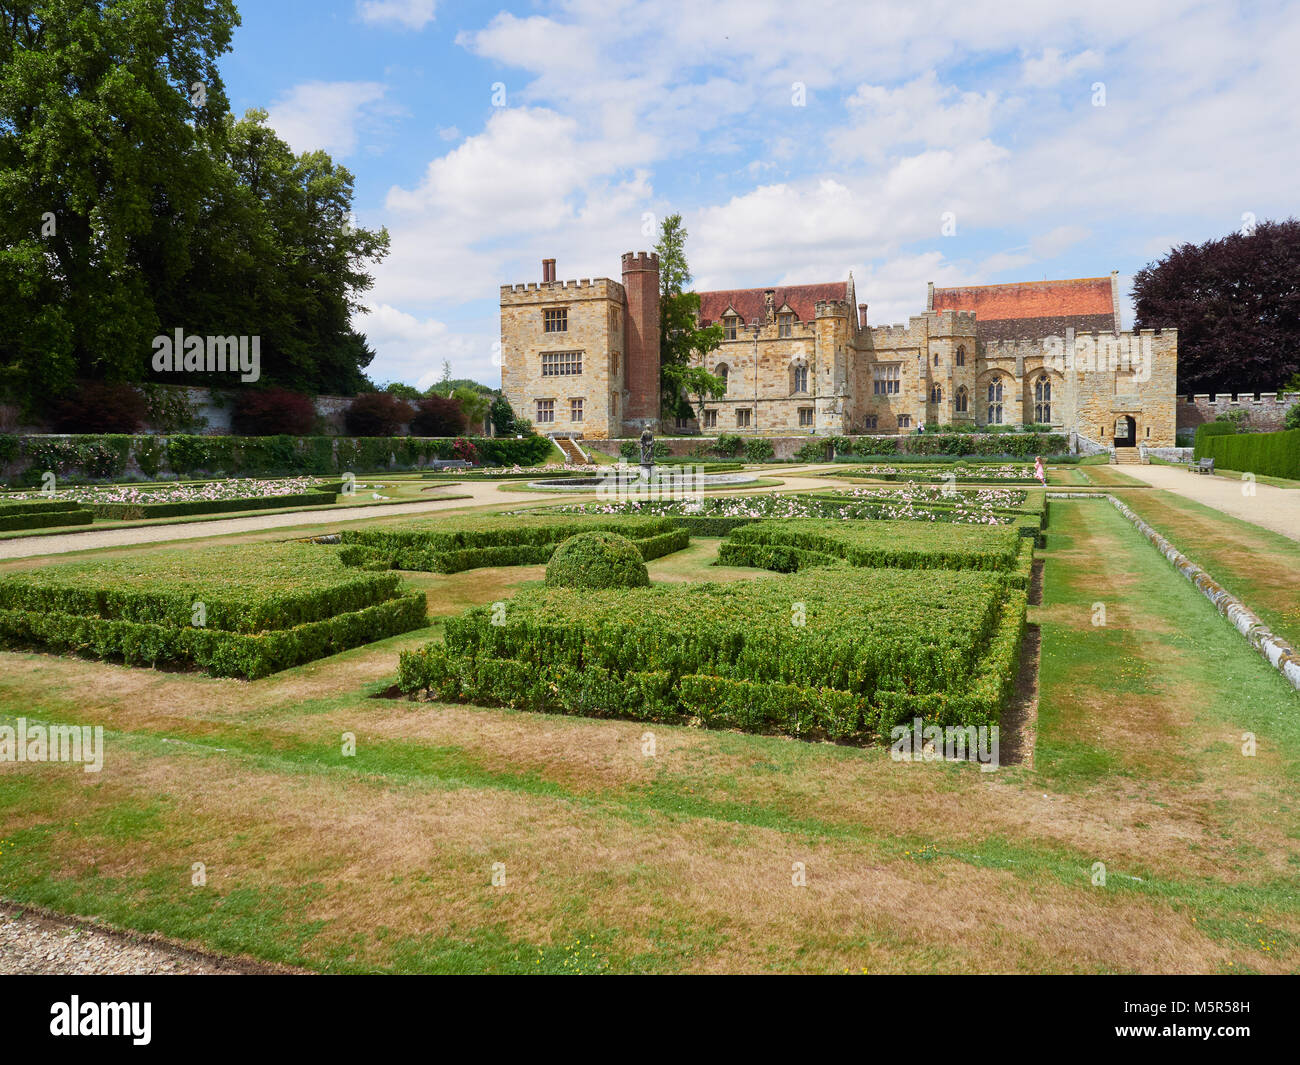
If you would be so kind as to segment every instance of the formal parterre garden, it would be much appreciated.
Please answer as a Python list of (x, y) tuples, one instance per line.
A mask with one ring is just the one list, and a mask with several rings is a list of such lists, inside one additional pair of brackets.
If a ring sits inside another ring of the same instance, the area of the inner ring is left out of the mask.
[[(56, 765), (0, 765), (0, 895), (226, 951), (323, 970), (572, 972), (577, 971), (1291, 971), (1300, 963), (1300, 812), (1293, 800), (1300, 746), (1296, 696), (1240, 636), (1103, 500), (1048, 500), (1039, 486), (897, 482), (782, 493), (358, 521), (195, 542), (0, 563), (0, 726), (27, 718), (105, 725), (108, 757), (98, 776)], [(1179, 512), (1144, 492), (1143, 515), (1226, 573), (1259, 573), (1256, 538), (1214, 514)], [(1003, 728), (1002, 769), (896, 760), (889, 748), (919, 727)], [(1243, 592), (1285, 613), (1290, 591), (1258, 580)], [(83, 501), (30, 499), (7, 504), (49, 514)], [(790, 888), (791, 861), (807, 865), (807, 889)], [(195, 860), (210, 870), (205, 890), (190, 882)], [(491, 862), (509, 868), (508, 887), (491, 883)], [(1259, 755), (1239, 754), (1248, 731)]]

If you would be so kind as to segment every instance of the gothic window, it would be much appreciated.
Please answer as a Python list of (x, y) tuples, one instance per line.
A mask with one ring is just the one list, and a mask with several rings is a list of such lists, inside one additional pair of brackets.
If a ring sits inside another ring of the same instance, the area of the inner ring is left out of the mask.
[(898, 428), (903, 429), (910, 428), (911, 426), (910, 414), (900, 414), (897, 419)]
[(897, 363), (890, 365), (879, 365), (874, 368), (873, 395), (898, 395), (900, 390), (900, 367)]
[(729, 367), (725, 364), (720, 364), (715, 371), (715, 375), (721, 377), (723, 381), (723, 392), (725, 393), (729, 384)]
[(806, 364), (798, 363), (792, 367), (792, 393), (805, 393), (809, 391), (808, 382), (808, 368)]
[(863, 417), (863, 429), (873, 431), (878, 428), (878, 415), (868, 415)]
[(965, 366), (965, 357), (966, 355), (964, 346), (959, 346), (957, 349), (955, 361), (957, 366)]
[(931, 389), (930, 398), (931, 403), (937, 404), (942, 402), (942, 389), (940, 385), (934, 384)]
[(937, 368), (940, 364), (940, 357), (938, 353), (934, 354), (933, 363)]
[(1003, 383), (999, 377), (988, 385), (988, 395), (987, 424), (1003, 424)]
[(955, 410), (959, 413), (966, 413), (968, 410), (968, 396), (966, 388), (963, 386), (958, 388), (955, 400)]
[(1051, 380), (1045, 375), (1041, 375), (1035, 385), (1035, 421), (1040, 424), (1051, 424)]

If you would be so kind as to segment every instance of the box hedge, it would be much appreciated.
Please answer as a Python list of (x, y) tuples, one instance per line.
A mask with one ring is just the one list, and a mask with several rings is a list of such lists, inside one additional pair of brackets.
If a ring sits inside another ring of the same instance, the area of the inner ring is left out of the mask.
[(1198, 433), (1196, 457), (1214, 458), (1217, 468), (1289, 479), (1300, 479), (1300, 429), (1276, 432), (1214, 435), (1203, 438)]

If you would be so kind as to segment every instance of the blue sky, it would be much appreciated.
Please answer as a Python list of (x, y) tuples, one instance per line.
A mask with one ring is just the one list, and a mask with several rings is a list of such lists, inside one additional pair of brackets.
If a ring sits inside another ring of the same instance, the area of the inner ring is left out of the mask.
[(560, 278), (617, 276), (620, 253), (651, 247), (657, 220), (676, 210), (685, 216), (698, 289), (844, 279), (851, 270), (874, 323), (900, 322), (924, 309), (925, 286), (1120, 274), (1126, 293), (1132, 272), (1182, 241), (1203, 242), (1259, 219), (1296, 215), (1300, 14), (1298, 5), (1099, 0), (1061, 7), (1021, 0), (875, 4), (741, 0), (581, 1), (508, 5), (422, 0), (247, 0), (223, 74), (234, 109), (267, 108), (273, 125), (298, 150), (324, 148), (356, 174), (356, 210), (362, 224), (388, 226), (393, 243), (358, 323), (378, 352), (371, 377), (428, 385), (449, 359), (453, 374), (496, 384), (497, 285), (539, 279), (541, 257), (556, 257)]

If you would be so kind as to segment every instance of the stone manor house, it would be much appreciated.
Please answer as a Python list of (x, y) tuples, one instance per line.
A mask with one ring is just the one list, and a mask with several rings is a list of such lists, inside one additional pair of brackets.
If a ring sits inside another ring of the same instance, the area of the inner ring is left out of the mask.
[(858, 303), (852, 276), (843, 282), (701, 292), (700, 324), (721, 324), (725, 340), (704, 361), (708, 369), (728, 382), (725, 395), (695, 404), (700, 417), (659, 425), (658, 256), (643, 252), (623, 254), (621, 279), (556, 280), (554, 259), (543, 260), (542, 282), (501, 286), (502, 390), (514, 408), (542, 433), (598, 439), (636, 436), (646, 424), (661, 432), (741, 433), (785, 436), (913, 433), (924, 426), (1044, 425), (1105, 446), (1170, 446), (1175, 443), (1177, 338), (1175, 330), (1121, 332), (1117, 276), (951, 288), (928, 287), (925, 312), (902, 324), (872, 326), (866, 303)]

